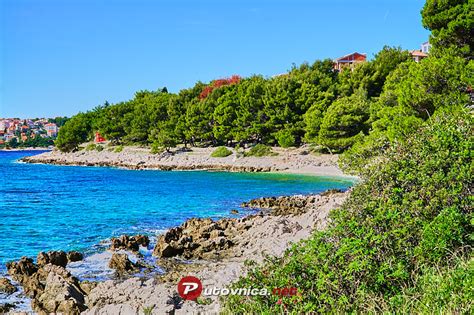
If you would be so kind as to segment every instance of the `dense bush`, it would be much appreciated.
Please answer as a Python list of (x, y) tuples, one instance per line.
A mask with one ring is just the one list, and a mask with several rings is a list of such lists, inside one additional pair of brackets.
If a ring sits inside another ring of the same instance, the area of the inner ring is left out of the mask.
[(278, 143), (280, 147), (285, 148), (293, 147), (296, 146), (296, 139), (292, 132), (288, 130), (281, 130), (281, 131), (277, 133), (276, 138)]
[(273, 152), (272, 148), (263, 144), (258, 144), (249, 149), (246, 153), (245, 151), (244, 156), (250, 156), (259, 157), (268, 156), (277, 155), (277, 153)]
[(225, 147), (218, 147), (211, 153), (211, 157), (226, 157), (232, 155), (233, 153), (232, 151)]
[(96, 150), (96, 145), (93, 143), (91, 143), (89, 144), (85, 147), (86, 152), (87, 151), (91, 151)]
[[(264, 286), (271, 290), (276, 287), (297, 287), (301, 295), (286, 297), (278, 304), (278, 296), (252, 297), (230, 296), (226, 301), (226, 307), (237, 312), (279, 312), (283, 310), (298, 312), (353, 312), (380, 311), (377, 305), (385, 305), (388, 310), (402, 310), (409, 299), (407, 295), (421, 295), (423, 302), (428, 302), (438, 310), (465, 311), (472, 288), (465, 265), (472, 265), (472, 237), (474, 217), (472, 212), (474, 199), (471, 193), (474, 170), (472, 155), (474, 151), (473, 118), (469, 112), (449, 117), (442, 115), (431, 118), (425, 126), (403, 143), (393, 145), (374, 163), (361, 174), (362, 182), (355, 187), (349, 198), (340, 209), (332, 211), (330, 227), (325, 231), (318, 231), (309, 239), (292, 247), (281, 259), (272, 258), (262, 267), (252, 269), (248, 275), (237, 282), (236, 287)], [(464, 259), (460, 266), (453, 265), (453, 255), (463, 254)], [(437, 295), (447, 294), (451, 290), (462, 295), (451, 300)], [(430, 283), (430, 279), (438, 279), (451, 278), (449, 284)], [(426, 306), (411, 303), (417, 312), (427, 310)], [(436, 275), (437, 269), (442, 270), (441, 275)]]

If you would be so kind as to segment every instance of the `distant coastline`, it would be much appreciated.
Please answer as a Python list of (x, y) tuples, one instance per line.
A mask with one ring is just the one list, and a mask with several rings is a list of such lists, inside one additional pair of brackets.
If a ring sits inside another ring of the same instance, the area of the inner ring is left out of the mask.
[(8, 149), (4, 148), (0, 149), (0, 151), (7, 152), (25, 151), (52, 151), (53, 149), (46, 147), (40, 147), (32, 148), (34, 147), (31, 147), (27, 148), (14, 148)]

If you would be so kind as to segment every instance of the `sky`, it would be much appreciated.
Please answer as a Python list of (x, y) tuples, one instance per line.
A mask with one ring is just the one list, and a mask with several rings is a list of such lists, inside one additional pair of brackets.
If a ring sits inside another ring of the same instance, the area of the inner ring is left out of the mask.
[(429, 38), (429, 32), (422, 27), (420, 11), (425, 0), (238, 0), (57, 0), (0, 0), (0, 117), (18, 117), (23, 118), (69, 116), (107, 102), (114, 103), (131, 99), (138, 90), (156, 90), (166, 86), (170, 92), (177, 92), (181, 89), (191, 87), (199, 80), (204, 82), (237, 74), (245, 77), (254, 74), (269, 76), (286, 72), (292, 65), (328, 58), (333, 59), (355, 51), (368, 54), (369, 59), (385, 45), (400, 46), (405, 49), (416, 49)]

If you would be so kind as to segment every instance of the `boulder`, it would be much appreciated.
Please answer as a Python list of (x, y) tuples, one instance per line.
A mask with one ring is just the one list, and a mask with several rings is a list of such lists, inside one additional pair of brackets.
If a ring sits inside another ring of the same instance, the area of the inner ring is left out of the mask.
[(89, 294), (98, 284), (97, 282), (83, 281), (79, 284), (80, 286), (80, 287), (84, 293)]
[(140, 246), (144, 246), (146, 247), (149, 245), (150, 241), (148, 237), (149, 236), (141, 235), (130, 236), (126, 235), (121, 235), (120, 237), (116, 238), (112, 238), (111, 241), (110, 250), (129, 250), (134, 252), (138, 252)]
[(71, 251), (67, 253), (67, 259), (68, 263), (73, 262), (79, 261), (83, 260), (84, 257), (82, 253), (75, 251)]
[(0, 278), (0, 291), (1, 293), (5, 293), (9, 295), (17, 291), (17, 288), (13, 285), (9, 279), (5, 278)]
[(40, 253), (38, 261), (41, 265), (34, 264), (32, 259), (24, 257), (17, 262), (12, 262), (7, 264), (8, 272), (14, 280), (20, 282), (26, 295), (32, 299), (31, 304), (33, 309), (39, 313), (48, 313), (79, 314), (81, 311), (86, 309), (84, 302), (84, 292), (81, 288), (78, 280), (69, 273), (65, 268), (64, 258), (68, 261), (65, 252), (54, 252), (53, 254), (49, 253)]
[(131, 261), (129, 259), (127, 254), (114, 253), (111, 258), (109, 262), (109, 268), (115, 269), (118, 275), (123, 275), (128, 273), (132, 273), (138, 271), (138, 266)]
[(66, 266), (68, 262), (68, 257), (65, 251), (50, 251), (48, 252), (40, 252), (37, 257), (37, 262), (38, 266), (43, 266), (49, 264), (55, 265), (57, 266), (66, 267)]
[(44, 289), (35, 300), (35, 309), (48, 313), (78, 314), (86, 309), (84, 293), (80, 286), (78, 281), (73, 277), (66, 270), (61, 267), (55, 268), (57, 269), (51, 268), (46, 278)]

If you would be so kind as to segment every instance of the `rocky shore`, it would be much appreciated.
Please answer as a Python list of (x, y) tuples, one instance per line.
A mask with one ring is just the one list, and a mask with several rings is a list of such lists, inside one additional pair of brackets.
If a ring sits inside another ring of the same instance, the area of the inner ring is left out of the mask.
[(123, 147), (120, 152), (106, 147), (101, 151), (93, 150), (89, 151), (85, 150), (69, 153), (65, 153), (55, 150), (41, 154), (21, 159), (28, 163), (40, 163), (64, 165), (97, 166), (105, 166), (120, 167), (137, 170), (147, 169), (166, 170), (216, 170), (238, 172), (283, 172), (332, 176), (344, 176), (337, 166), (337, 155), (312, 155), (306, 147), (290, 149), (272, 148), (276, 155), (262, 157), (244, 156), (232, 149), (234, 153), (226, 157), (216, 158), (211, 155), (215, 148), (194, 148), (186, 150), (182, 148), (175, 150), (171, 153), (151, 154), (149, 149), (136, 147)]
[[(180, 278), (186, 275), (194, 275), (200, 279), (204, 287), (213, 287), (224, 288), (246, 272), (245, 261), (250, 259), (260, 264), (266, 255), (280, 256), (291, 243), (307, 238), (314, 229), (323, 229), (327, 223), (327, 217), (330, 210), (342, 204), (349, 192), (332, 191), (318, 195), (263, 198), (253, 200), (243, 205), (261, 209), (258, 213), (238, 219), (223, 219), (215, 221), (210, 219), (191, 219), (157, 237), (153, 250), (156, 261), (153, 266), (140, 259), (134, 262), (130, 259), (132, 254), (140, 258), (139, 248), (150, 246), (150, 239), (144, 235), (126, 236), (112, 239), (109, 249), (113, 253), (108, 266), (116, 270), (116, 278), (98, 283), (78, 280), (66, 269), (69, 263), (83, 258), (81, 254), (76, 252), (65, 253), (60, 251), (39, 253), (36, 262), (26, 257), (7, 265), (9, 277), (0, 279), (0, 292), (13, 292), (17, 290), (10, 279), (20, 284), (25, 294), (30, 297), (33, 310), (41, 314), (57, 313), (72, 314), (152, 314), (184, 314), (201, 312), (214, 313), (220, 310), (219, 298), (212, 296), (206, 297), (205, 303), (198, 303), (194, 301), (184, 301), (177, 295), (176, 286)], [(152, 272), (157, 266), (161, 267), (166, 273)], [(0, 312), (8, 310), (8, 305), (4, 305)], [(138, 271), (142, 271), (141, 276), (134, 276)]]

